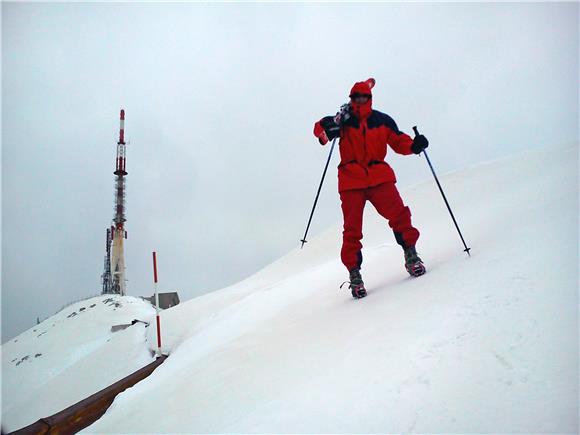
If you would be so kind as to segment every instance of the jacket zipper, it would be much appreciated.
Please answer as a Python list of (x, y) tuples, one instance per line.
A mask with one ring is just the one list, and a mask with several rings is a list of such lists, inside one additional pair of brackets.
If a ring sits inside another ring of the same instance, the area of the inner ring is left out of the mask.
[(368, 176), (368, 167), (367, 158), (368, 150), (367, 152), (366, 133), (366, 121), (364, 122), (362, 133), (363, 131), (363, 141), (365, 164), (365, 170)]

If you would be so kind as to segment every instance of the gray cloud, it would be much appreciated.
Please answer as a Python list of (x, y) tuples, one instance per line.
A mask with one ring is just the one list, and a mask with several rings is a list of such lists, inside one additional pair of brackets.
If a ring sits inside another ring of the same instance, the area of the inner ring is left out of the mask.
[[(3, 123), (2, 140), (2, 338), (3, 342), (73, 300), (99, 292), (104, 250), (104, 232), (112, 217), (113, 167), (119, 108), (126, 108), (128, 137), (127, 260), (128, 294), (151, 294), (151, 250), (159, 251), (160, 290), (179, 290), (184, 300), (238, 281), (296, 246), (301, 238), (327, 153), (312, 136), (312, 123), (342, 105), (353, 82), (375, 76), (374, 107), (392, 115), (405, 132), (416, 124), (431, 139), (431, 158), (441, 172), (530, 148), (578, 140), (578, 3), (380, 3), (358, 4), (328, 3), (173, 3), (6, 3), (2, 4)], [(335, 155), (311, 230), (311, 237), (341, 219), (336, 188)], [(402, 187), (431, 178), (422, 158), (397, 156), (391, 152), (387, 157), (396, 170)]]

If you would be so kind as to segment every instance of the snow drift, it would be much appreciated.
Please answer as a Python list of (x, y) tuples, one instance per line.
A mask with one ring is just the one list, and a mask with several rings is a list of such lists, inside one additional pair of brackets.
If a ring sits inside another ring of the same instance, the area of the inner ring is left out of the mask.
[(339, 260), (340, 226), (336, 227), (237, 285), (190, 301), (163, 313), (164, 339), (171, 356), (151, 377), (119, 396), (103, 418), (85, 431), (89, 433), (131, 432), (317, 432), (578, 432), (578, 146), (529, 152), (446, 175), (442, 181), (474, 255), (468, 259), (433, 181), (403, 192), (422, 235), (418, 247), (429, 270), (425, 277), (410, 279), (402, 266), (402, 254), (385, 222), (368, 207), (366, 216), (363, 273), (370, 296), (358, 302), (348, 292), (337, 288), (347, 276)]
[[(578, 145), (518, 154), (442, 176), (441, 180), (473, 254), (467, 257), (435, 184), (430, 181), (401, 192), (413, 212), (413, 222), (423, 233), (417, 247), (427, 267), (427, 275), (412, 280), (404, 269), (401, 252), (384, 220), (368, 205), (365, 215), (363, 276), (370, 295), (355, 302), (348, 291), (337, 287), (348, 277), (339, 259), (341, 229), (338, 225), (239, 284), (183, 303), (162, 313), (165, 349), (171, 356), (150, 377), (118, 396), (109, 411), (85, 433), (269, 433), (502, 432), (578, 432)], [(146, 329), (151, 347), (156, 343), (153, 327)]]

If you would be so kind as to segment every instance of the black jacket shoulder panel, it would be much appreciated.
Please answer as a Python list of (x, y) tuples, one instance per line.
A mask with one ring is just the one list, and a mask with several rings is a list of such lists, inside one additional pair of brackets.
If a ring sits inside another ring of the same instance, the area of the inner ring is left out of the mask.
[(386, 114), (376, 110), (373, 110), (371, 114), (368, 119), (367, 124), (369, 129), (378, 128), (384, 125), (390, 129), (396, 134), (398, 135), (402, 134), (393, 118)]
[(351, 116), (345, 121), (344, 121), (342, 125), (345, 127), (348, 127), (359, 128), (360, 124), (358, 118), (355, 117), (357, 116)]

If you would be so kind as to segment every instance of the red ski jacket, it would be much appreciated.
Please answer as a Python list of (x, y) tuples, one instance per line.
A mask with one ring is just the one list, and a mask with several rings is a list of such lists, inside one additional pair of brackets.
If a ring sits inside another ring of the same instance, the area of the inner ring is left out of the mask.
[(360, 119), (354, 116), (345, 121), (339, 129), (332, 116), (325, 117), (315, 124), (315, 135), (323, 129), (330, 140), (340, 136), (339, 144), (341, 159), (338, 169), (338, 184), (339, 192), (355, 189), (362, 189), (379, 185), (386, 182), (396, 182), (396, 176), (389, 164), (384, 161), (387, 151), (387, 144), (397, 153), (405, 155), (412, 154), (411, 146), (413, 142), (412, 138), (399, 130), (394, 120), (388, 115), (373, 109), (368, 117)]

